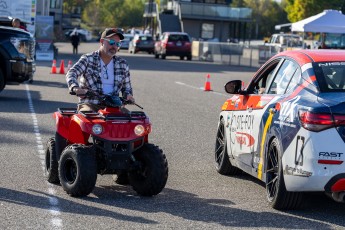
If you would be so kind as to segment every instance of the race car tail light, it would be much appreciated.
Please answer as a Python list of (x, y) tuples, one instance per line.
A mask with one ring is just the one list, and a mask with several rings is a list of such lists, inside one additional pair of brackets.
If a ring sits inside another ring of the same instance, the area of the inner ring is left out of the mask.
[(314, 113), (309, 111), (301, 110), (299, 112), (299, 118), (303, 127), (308, 130), (317, 132), (320, 131), (330, 128), (334, 127), (343, 126), (345, 125), (345, 115), (334, 114), (334, 115), (327, 113)]
[(331, 114), (321, 113), (314, 113), (307, 111), (303, 110), (299, 110), (299, 118), (302, 126), (306, 129), (312, 131), (318, 132), (335, 126), (335, 123)]

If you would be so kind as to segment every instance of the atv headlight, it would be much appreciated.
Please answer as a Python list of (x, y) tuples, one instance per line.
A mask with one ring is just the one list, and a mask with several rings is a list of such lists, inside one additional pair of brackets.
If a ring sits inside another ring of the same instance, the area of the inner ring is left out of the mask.
[(103, 127), (99, 124), (95, 124), (94, 126), (93, 124), (92, 130), (94, 134), (98, 135), (102, 133), (103, 131)]
[(142, 125), (136, 125), (134, 129), (135, 134), (138, 136), (142, 136), (144, 134), (145, 130), (144, 126)]

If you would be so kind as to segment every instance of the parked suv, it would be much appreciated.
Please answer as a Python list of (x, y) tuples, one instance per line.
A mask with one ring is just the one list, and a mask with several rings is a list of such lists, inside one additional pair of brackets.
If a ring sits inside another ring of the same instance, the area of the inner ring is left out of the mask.
[(130, 43), (129, 46), (128, 52), (131, 53), (136, 53), (142, 51), (148, 52), (149, 54), (153, 53), (154, 47), (154, 42), (151, 34), (135, 34), (134, 37)]
[(35, 47), (35, 40), (31, 34), (23, 29), (15, 28), (8, 26), (11, 18), (7, 17), (0, 17), (0, 91), (2, 91), (8, 82), (16, 82), (20, 83), (28, 80), (32, 81), (33, 75), (35, 71), (35, 63), (34, 59)]
[(164, 58), (165, 60), (166, 56), (179, 56), (182, 61), (186, 56), (187, 60), (191, 60), (192, 56), (191, 55), (191, 41), (189, 36), (187, 33), (179, 32), (164, 32), (161, 36), (159, 40), (155, 42), (154, 51), (155, 58), (159, 58), (159, 55), (163, 60)]

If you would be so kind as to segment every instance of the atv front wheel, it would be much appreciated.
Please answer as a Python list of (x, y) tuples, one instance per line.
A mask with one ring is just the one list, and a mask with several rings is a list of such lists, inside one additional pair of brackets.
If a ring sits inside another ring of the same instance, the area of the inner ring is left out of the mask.
[(53, 184), (60, 184), (60, 182), (58, 172), (58, 161), (56, 153), (55, 142), (55, 138), (53, 137), (51, 137), (48, 141), (46, 145), (45, 156), (45, 165), (46, 175), (47, 181)]
[(168, 163), (165, 155), (161, 149), (156, 146), (152, 144), (145, 144), (143, 147), (133, 153), (135, 159), (139, 162), (139, 166), (137, 169), (129, 171), (129, 181), (133, 188), (139, 195), (146, 196), (151, 196), (156, 195), (162, 191), (166, 184), (168, 176)]
[(91, 148), (83, 145), (76, 145), (76, 144), (67, 147), (62, 153), (61, 158), (59, 162), (59, 176), (61, 184), (64, 190), (69, 194), (76, 197), (85, 196), (91, 193), (95, 186), (97, 177), (97, 167), (96, 158), (94, 153)]

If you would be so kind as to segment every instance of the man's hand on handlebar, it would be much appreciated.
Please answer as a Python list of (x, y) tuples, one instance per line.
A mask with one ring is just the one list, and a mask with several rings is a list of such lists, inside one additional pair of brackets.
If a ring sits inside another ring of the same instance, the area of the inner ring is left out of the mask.
[(135, 101), (134, 97), (130, 94), (128, 94), (126, 98), (127, 102), (128, 100), (129, 102), (134, 104), (135, 102)]
[(83, 89), (78, 87), (74, 87), (73, 90), (73, 91), (77, 96), (81, 98), (85, 98), (86, 95), (88, 91), (87, 89)]

